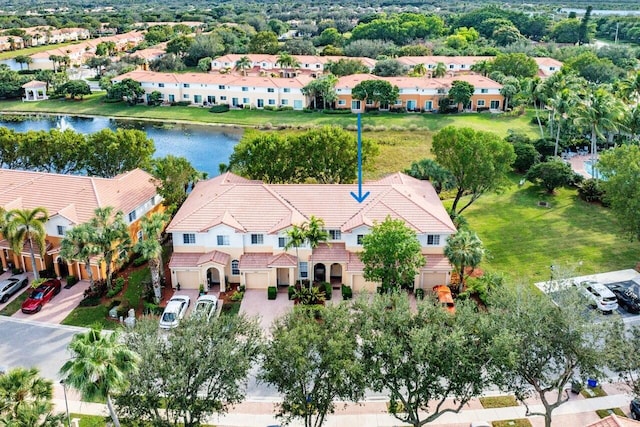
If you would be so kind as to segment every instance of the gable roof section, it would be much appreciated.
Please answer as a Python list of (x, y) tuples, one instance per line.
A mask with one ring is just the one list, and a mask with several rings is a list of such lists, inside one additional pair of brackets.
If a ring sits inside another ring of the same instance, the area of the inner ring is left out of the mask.
[(76, 224), (88, 221), (93, 215), (95, 208), (112, 206), (115, 211), (121, 210), (126, 214), (157, 194), (155, 186), (151, 181), (152, 177), (147, 172), (137, 169), (124, 173), (113, 178), (103, 178), (6, 169), (0, 169), (0, 180), (3, 184), (0, 188), (0, 205), (6, 209), (31, 209), (41, 206), (46, 208), (50, 216), (59, 215)]
[(619, 417), (614, 414), (612, 414), (598, 421), (588, 425), (587, 427), (640, 427), (640, 422), (632, 420), (627, 418)]
[[(323, 219), (327, 228), (348, 232), (359, 226), (371, 226), (376, 222), (381, 222), (388, 216), (401, 219), (410, 227), (419, 233), (455, 232), (455, 228), (429, 181), (421, 181), (400, 173), (395, 174), (378, 181), (366, 183), (366, 189), (371, 195), (362, 203), (355, 202), (350, 193), (358, 190), (356, 184), (265, 184), (260, 181), (250, 181), (230, 173), (226, 174), (198, 183), (167, 228), (168, 232), (182, 232), (205, 231), (218, 224), (226, 224), (241, 232), (249, 232), (274, 234), (284, 229), (309, 219), (312, 215)], [(226, 217), (238, 222), (232, 225), (230, 220), (222, 221)]]

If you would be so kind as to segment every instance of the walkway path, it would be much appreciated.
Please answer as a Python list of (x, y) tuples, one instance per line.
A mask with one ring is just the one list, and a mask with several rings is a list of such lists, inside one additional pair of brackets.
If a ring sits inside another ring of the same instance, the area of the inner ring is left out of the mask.
[[(631, 397), (623, 392), (619, 384), (604, 384), (602, 388), (610, 394), (604, 397), (586, 399), (580, 395), (571, 395), (570, 400), (555, 410), (553, 417), (554, 425), (566, 427), (583, 427), (598, 420), (597, 409), (621, 408), (627, 414)], [(335, 414), (328, 417), (325, 427), (389, 427), (406, 425), (386, 412), (386, 401), (367, 401), (358, 405), (350, 403), (346, 404), (340, 403)], [(279, 424), (279, 420), (274, 416), (276, 400), (249, 400), (235, 407), (225, 416), (211, 416), (207, 423), (221, 427), (265, 427)], [(429, 425), (440, 427), (468, 427), (472, 421), (488, 421), (507, 420), (525, 417), (526, 408), (522, 406), (492, 409), (483, 409), (478, 399), (474, 399), (459, 413), (446, 413)], [(68, 390), (69, 408), (72, 413), (107, 415), (106, 405), (79, 402), (76, 394)], [(65, 411), (64, 400), (61, 386), (57, 385), (55, 394), (54, 403), (59, 411)], [(530, 411), (543, 411), (542, 404), (534, 399), (529, 399)], [(537, 416), (529, 418), (534, 427), (544, 427), (544, 421), (542, 417)], [(299, 427), (303, 423), (293, 422), (292, 427)]]

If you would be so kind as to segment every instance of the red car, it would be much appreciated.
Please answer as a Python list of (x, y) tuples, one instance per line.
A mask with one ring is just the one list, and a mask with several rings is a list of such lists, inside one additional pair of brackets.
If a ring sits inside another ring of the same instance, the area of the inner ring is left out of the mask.
[(49, 279), (31, 291), (30, 295), (23, 303), (21, 309), (23, 313), (35, 313), (39, 312), (44, 304), (45, 304), (61, 291), (61, 282), (56, 279)]

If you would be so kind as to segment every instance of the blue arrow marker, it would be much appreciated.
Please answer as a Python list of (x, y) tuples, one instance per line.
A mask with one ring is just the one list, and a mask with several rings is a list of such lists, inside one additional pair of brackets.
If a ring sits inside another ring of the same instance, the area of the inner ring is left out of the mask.
[(358, 113), (357, 118), (357, 151), (358, 173), (358, 195), (353, 192), (350, 193), (355, 200), (359, 203), (361, 203), (369, 196), (370, 192), (362, 193), (362, 150), (361, 127), (361, 113)]

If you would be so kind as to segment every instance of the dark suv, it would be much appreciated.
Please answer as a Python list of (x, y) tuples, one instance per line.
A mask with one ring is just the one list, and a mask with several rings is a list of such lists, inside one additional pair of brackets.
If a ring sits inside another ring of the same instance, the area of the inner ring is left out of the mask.
[(640, 420), (640, 400), (636, 399), (633, 399), (630, 404), (630, 415), (632, 419), (636, 420)]
[(610, 288), (615, 295), (618, 300), (618, 305), (625, 310), (630, 313), (636, 314), (640, 313), (640, 298), (631, 290), (627, 288), (620, 286), (615, 286)]

